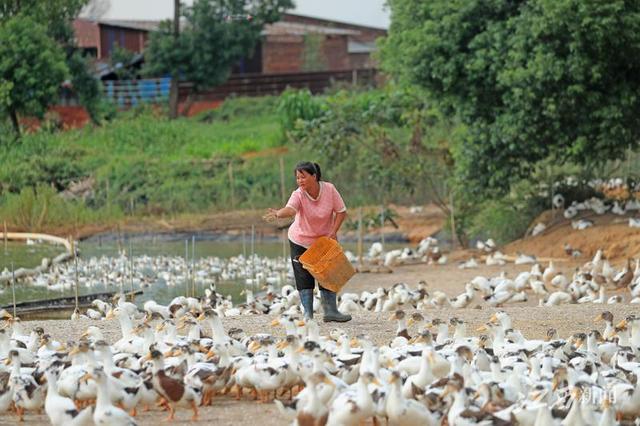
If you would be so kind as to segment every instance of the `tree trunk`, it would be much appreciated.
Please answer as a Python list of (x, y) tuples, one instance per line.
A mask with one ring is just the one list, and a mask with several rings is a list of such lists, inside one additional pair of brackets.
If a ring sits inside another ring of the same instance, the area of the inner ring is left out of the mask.
[[(171, 82), (170, 88), (169, 103), (169, 115), (170, 119), (174, 119), (178, 117), (178, 110), (179, 94), (178, 79), (179, 77), (176, 72), (172, 77)], [(180, 7), (180, 0), (174, 0), (174, 11), (173, 30), (174, 38), (177, 40), (179, 36)]]
[(18, 139), (21, 136), (20, 127), (16, 110), (13, 108), (9, 108), (9, 110), (10, 118), (16, 134)]

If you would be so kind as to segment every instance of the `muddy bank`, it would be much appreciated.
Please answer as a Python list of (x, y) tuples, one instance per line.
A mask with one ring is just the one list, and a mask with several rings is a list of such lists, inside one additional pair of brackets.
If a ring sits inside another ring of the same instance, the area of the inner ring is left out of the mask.
[[(257, 239), (265, 241), (279, 241), (291, 222), (283, 220), (273, 223), (266, 223), (262, 218), (264, 210), (243, 210), (233, 212), (193, 215), (183, 215), (172, 218), (130, 218), (118, 224), (108, 227), (87, 226), (77, 230), (77, 238), (84, 241), (96, 242), (101, 241), (116, 241), (124, 236), (159, 241), (170, 241), (183, 240), (197, 234), (198, 240), (239, 241), (249, 237), (253, 228)], [(416, 243), (425, 237), (435, 235), (441, 230), (445, 220), (443, 215), (437, 207), (430, 205), (417, 209), (401, 206), (390, 206), (397, 215), (393, 220), (398, 227), (386, 223), (384, 227), (371, 227), (364, 230), (363, 241), (368, 243), (380, 240), (383, 232), (385, 241), (397, 243)], [(348, 242), (357, 242), (358, 236), (356, 228), (358, 209), (352, 209), (340, 233), (341, 240)]]

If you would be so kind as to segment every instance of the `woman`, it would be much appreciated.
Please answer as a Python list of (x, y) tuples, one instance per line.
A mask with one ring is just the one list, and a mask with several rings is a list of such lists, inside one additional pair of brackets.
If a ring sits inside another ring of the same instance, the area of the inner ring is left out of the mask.
[[(289, 227), (288, 236), (290, 242), (292, 262), (296, 284), (304, 310), (306, 318), (313, 319), (313, 293), (315, 285), (315, 279), (302, 265), (298, 259), (315, 240), (323, 235), (337, 240), (337, 234), (346, 216), (346, 208), (341, 196), (332, 184), (321, 180), (321, 172), (320, 167), (317, 163), (303, 162), (296, 165), (295, 172), (298, 189), (293, 192), (285, 207), (280, 209), (269, 209), (264, 217), (268, 221), (295, 216), (294, 223)], [(325, 322), (331, 321), (344, 322), (351, 320), (351, 316), (340, 313), (336, 305), (336, 293), (319, 286), (320, 290)]]

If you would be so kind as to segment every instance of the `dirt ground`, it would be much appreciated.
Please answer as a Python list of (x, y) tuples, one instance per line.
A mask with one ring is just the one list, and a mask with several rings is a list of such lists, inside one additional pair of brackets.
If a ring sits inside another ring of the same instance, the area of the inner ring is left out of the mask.
[[(630, 314), (639, 312), (637, 305), (567, 305), (556, 307), (538, 307), (535, 296), (525, 303), (514, 306), (510, 305), (502, 308), (512, 316), (514, 327), (520, 329), (527, 338), (543, 338), (548, 327), (555, 327), (562, 338), (579, 331), (588, 331), (594, 328), (602, 328), (602, 324), (594, 323), (593, 318), (604, 309), (610, 310), (617, 321)], [(509, 276), (514, 276), (521, 271), (530, 270), (530, 265), (481, 266), (475, 269), (459, 269), (456, 261), (443, 266), (429, 265), (397, 266), (392, 274), (357, 274), (348, 285), (345, 291), (359, 292), (365, 290), (373, 291), (380, 286), (388, 287), (398, 282), (405, 282), (411, 286), (416, 286), (419, 280), (425, 280), (431, 289), (441, 290), (452, 296), (463, 291), (464, 284), (477, 275), (494, 276), (503, 271)], [(201, 408), (199, 422), (189, 421), (190, 411), (178, 410), (176, 424), (254, 425), (258, 423), (262, 426), (281, 425), (287, 424), (273, 404), (259, 404), (248, 399), (237, 402), (229, 398), (223, 397), (214, 401), (213, 407)], [(352, 322), (337, 325), (333, 322), (328, 325), (320, 323), (324, 335), (334, 327), (339, 327), (352, 335), (366, 333), (378, 344), (389, 343), (394, 336), (396, 324), (388, 319), (389, 313), (362, 312), (354, 315)], [(104, 330), (106, 339), (114, 341), (120, 337), (117, 322), (113, 321), (34, 321), (25, 323), (26, 330), (40, 325), (57, 340), (77, 339), (88, 325), (96, 325)], [(468, 332), (476, 335), (475, 328), (486, 322), (496, 309), (483, 306), (482, 301), (477, 300), (469, 308), (460, 310), (444, 309), (435, 309), (423, 312), (429, 318), (447, 319), (456, 316), (468, 322)], [(248, 333), (267, 332), (284, 337), (284, 329), (268, 327), (271, 319), (264, 316), (245, 316), (238, 318), (227, 318), (223, 320), (226, 328), (239, 327)], [(166, 416), (164, 412), (157, 410), (147, 413), (140, 413), (136, 419), (140, 425), (153, 425)], [(47, 424), (46, 415), (28, 414), (25, 418), (27, 424)], [(18, 424), (16, 419), (10, 415), (5, 415), (0, 418), (0, 426)], [(570, 273), (576, 267), (575, 263), (567, 262), (557, 266)], [(409, 329), (410, 334), (416, 333), (417, 329)], [(461, 258), (459, 254), (452, 258)]]
[[(205, 233), (224, 234), (239, 236), (243, 232), (250, 232), (253, 225), (258, 236), (279, 238), (283, 229), (289, 227), (290, 221), (282, 220), (272, 223), (265, 222), (262, 218), (266, 209), (257, 210), (240, 210), (224, 212), (198, 213), (186, 213), (170, 216), (158, 212), (145, 216), (130, 216), (118, 222), (89, 224), (78, 226), (71, 224), (65, 227), (45, 228), (37, 230), (41, 232), (61, 236), (73, 236), (77, 241), (101, 235), (118, 237), (122, 235), (149, 234)], [(412, 212), (409, 207), (390, 205), (391, 209), (397, 213), (396, 222), (397, 228), (388, 223), (382, 230), (385, 234), (402, 240), (417, 243), (423, 238), (437, 233), (443, 226), (445, 219), (442, 212), (434, 205), (419, 206), (419, 211)], [(357, 240), (357, 232), (343, 227), (340, 237), (353, 241)], [(368, 237), (378, 238), (381, 230), (378, 228), (365, 231)], [(32, 232), (29, 230), (9, 225), (9, 231), (18, 232)], [(349, 220), (357, 221), (357, 209), (349, 210)], [(378, 208), (363, 208), (364, 214)], [(248, 158), (259, 154), (247, 153)]]
[(563, 248), (567, 242), (573, 249), (582, 251), (582, 256), (578, 259), (583, 262), (592, 257), (598, 249), (602, 249), (605, 256), (612, 261), (624, 261), (628, 258), (635, 258), (640, 257), (640, 229), (628, 227), (628, 216), (620, 216), (608, 213), (600, 216), (593, 213), (585, 213), (578, 217), (593, 220), (595, 225), (584, 230), (572, 230), (571, 225), (571, 220), (565, 220), (559, 210), (554, 214), (549, 210), (532, 222), (532, 227), (541, 222), (546, 224), (547, 228), (541, 235), (520, 239), (508, 244), (504, 248), (504, 252), (513, 253), (519, 251), (527, 253), (534, 253), (539, 256), (544, 256), (558, 258), (569, 258)]

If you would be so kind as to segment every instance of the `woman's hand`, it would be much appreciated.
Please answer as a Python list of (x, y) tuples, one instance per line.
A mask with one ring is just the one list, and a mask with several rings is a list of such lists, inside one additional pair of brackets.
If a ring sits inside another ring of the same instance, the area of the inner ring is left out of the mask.
[(336, 241), (338, 241), (337, 237), (337, 233), (335, 232), (333, 232), (328, 235), (327, 236), (327, 237), (335, 240)]
[(278, 219), (277, 215), (278, 209), (268, 208), (266, 213), (263, 216), (263, 220), (265, 220), (267, 222), (272, 222)]

